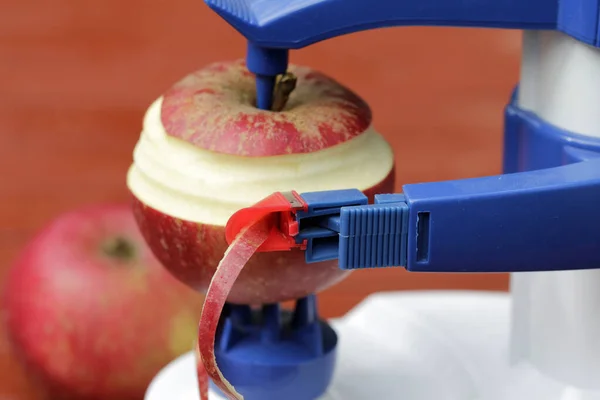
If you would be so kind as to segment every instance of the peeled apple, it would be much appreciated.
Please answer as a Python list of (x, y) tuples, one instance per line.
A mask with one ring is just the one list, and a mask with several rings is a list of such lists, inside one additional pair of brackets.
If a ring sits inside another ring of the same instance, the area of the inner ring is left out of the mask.
[(268, 230), (262, 221), (255, 221), (243, 230), (228, 248), (223, 228), (232, 214), (261, 200), (274, 192), (294, 190), (300, 192), (357, 188), (372, 198), (374, 194), (393, 191), (394, 177), (393, 154), (389, 145), (371, 126), (371, 112), (367, 104), (351, 91), (332, 79), (310, 68), (291, 66), (289, 70), (298, 80), (283, 109), (275, 112), (256, 108), (255, 80), (242, 61), (212, 64), (184, 78), (153, 103), (146, 114), (142, 134), (134, 152), (134, 162), (128, 173), (128, 185), (134, 197), (134, 214), (145, 238), (158, 259), (180, 280), (206, 295), (199, 327), (197, 346), (198, 378), (202, 400), (207, 399), (209, 377), (228, 399), (242, 399), (219, 370), (214, 353), (215, 336), (225, 302), (250, 305), (273, 303), (297, 299), (324, 289), (343, 279), (348, 273), (338, 269), (336, 261), (306, 264), (302, 251), (255, 253), (267, 237)]
[[(274, 192), (294, 190), (298, 192), (358, 188), (371, 198), (374, 194), (394, 191), (394, 156), (389, 144), (372, 126), (371, 112), (367, 104), (350, 90), (326, 75), (306, 67), (292, 65), (289, 69), (297, 78), (297, 85), (283, 110), (278, 112), (262, 110), (255, 107), (255, 79), (242, 61), (215, 63), (190, 74), (168, 90), (152, 104), (145, 115), (142, 133), (134, 151), (134, 161), (127, 175), (128, 186), (134, 197), (134, 214), (144, 236), (156, 256), (173, 275), (198, 291), (206, 292), (219, 263), (228, 248), (223, 228), (232, 214), (261, 200)], [(342, 280), (348, 273), (338, 268), (336, 261), (305, 264), (303, 251), (295, 251), (253, 254), (235, 281), (225, 300), (237, 304), (267, 304), (297, 299), (322, 290)]]

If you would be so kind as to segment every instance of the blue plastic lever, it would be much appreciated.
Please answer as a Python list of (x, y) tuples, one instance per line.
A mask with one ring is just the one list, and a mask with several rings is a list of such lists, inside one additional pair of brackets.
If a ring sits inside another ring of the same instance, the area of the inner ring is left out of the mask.
[(413, 271), (458, 272), (505, 272), (584, 269), (600, 268), (600, 159), (596, 158), (560, 167), (496, 176), (454, 181), (404, 185), (404, 192), (410, 211), (407, 269)]
[(406, 265), (409, 211), (403, 195), (393, 195), (393, 202), (389, 195), (376, 196), (376, 202), (380, 199), (386, 200), (384, 204), (369, 205), (367, 197), (357, 189), (301, 193), (308, 210), (296, 213), (296, 219), (299, 224), (299, 233), (295, 238), (297, 243), (306, 242), (305, 258), (308, 263), (338, 259), (340, 269), (368, 268)]
[(359, 190), (328, 191), (302, 194), (310, 209), (297, 215), (300, 226), (299, 242), (308, 240), (306, 262), (324, 261), (338, 258), (340, 269), (352, 269), (395, 266), (405, 267), (410, 271), (433, 272), (505, 272), (567, 270), (600, 268), (600, 157), (590, 158), (586, 161), (564, 166), (512, 174), (452, 181), (405, 185), (403, 194), (376, 195), (376, 204), (368, 205), (364, 196)]
[(557, 24), (559, 4), (558, 0), (476, 0), (472, 1), (454, 0), (376, 0), (213, 0), (205, 0), (209, 6), (251, 42), (260, 47), (295, 49), (338, 36), (368, 29), (397, 26), (444, 26), (528, 29), (555, 29)]
[(301, 196), (307, 205), (307, 211), (298, 212), (296, 218), (299, 223), (300, 232), (295, 238), (297, 243), (308, 242), (305, 255), (307, 263), (337, 259), (339, 254), (340, 242), (340, 214), (343, 207), (359, 206), (368, 204), (368, 199), (361, 191), (354, 189), (302, 193)]

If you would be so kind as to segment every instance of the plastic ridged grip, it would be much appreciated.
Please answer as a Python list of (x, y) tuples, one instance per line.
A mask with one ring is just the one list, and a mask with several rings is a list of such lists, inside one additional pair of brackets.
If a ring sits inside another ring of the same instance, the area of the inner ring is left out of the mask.
[(395, 203), (391, 204), (380, 204), (342, 208), (340, 216), (339, 268), (346, 269), (372, 268), (394, 266), (405, 266), (407, 258), (409, 209), (406, 203)]

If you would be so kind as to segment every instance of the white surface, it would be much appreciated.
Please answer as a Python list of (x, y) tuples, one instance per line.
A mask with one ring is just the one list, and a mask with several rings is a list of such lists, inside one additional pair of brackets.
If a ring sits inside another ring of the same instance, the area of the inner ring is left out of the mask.
[[(373, 295), (343, 318), (333, 322), (340, 339), (337, 369), (330, 390), (321, 400), (456, 400), (572, 400), (599, 400), (600, 394), (576, 390), (536, 375), (522, 366), (512, 370), (509, 364), (510, 301), (508, 295), (479, 292), (405, 292)], [(170, 364), (156, 378), (147, 392), (146, 400), (199, 400), (193, 354), (188, 354)], [(213, 395), (211, 399), (221, 399)]]
[[(571, 386), (600, 390), (600, 305), (600, 270), (513, 274), (511, 285), (514, 303), (512, 345), (513, 360), (522, 362), (518, 374), (528, 376), (528, 382), (538, 379), (543, 387), (544, 375), (564, 382), (565, 398), (570, 398)], [(580, 43), (558, 32), (524, 32), (522, 71), (519, 102), (523, 108), (530, 110), (547, 121), (568, 130), (591, 136), (600, 137), (600, 50)]]

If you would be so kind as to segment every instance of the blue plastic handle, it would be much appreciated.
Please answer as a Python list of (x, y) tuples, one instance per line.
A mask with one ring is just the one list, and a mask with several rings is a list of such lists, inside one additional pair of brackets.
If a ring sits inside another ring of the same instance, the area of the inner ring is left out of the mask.
[(398, 26), (442, 26), (529, 29), (556, 29), (557, 25), (559, 4), (558, 0), (346, 0), (205, 0), (209, 6), (251, 42), (259, 47), (294, 49), (305, 47), (316, 42), (342, 35), (369, 29)]
[(413, 271), (462, 272), (502, 272), (583, 269), (600, 268), (600, 213), (598, 209), (600, 202), (600, 158), (564, 166), (520, 173), (455, 181), (405, 185), (404, 192), (410, 211), (407, 269)]
[[(512, 174), (452, 181), (405, 185), (403, 194), (376, 195), (376, 204), (341, 208), (338, 251), (340, 269), (356, 269), (391, 266), (401, 266), (413, 272), (512, 272), (588, 269), (600, 268), (600, 157), (559, 167)], [(348, 231), (355, 233), (349, 240), (343, 233)], [(386, 218), (382, 219), (379, 211), (384, 209)]]
[(402, 194), (384, 194), (375, 196), (375, 204), (366, 204), (366, 198), (358, 190), (330, 191), (302, 194), (308, 204), (323, 211), (318, 213), (308, 212), (306, 218), (300, 214), (301, 239), (309, 242), (306, 254), (307, 263), (338, 258), (340, 269), (373, 268), (391, 266), (404, 267), (409, 271), (432, 272), (510, 272), (587, 269), (600, 268), (600, 157), (596, 157), (564, 166), (511, 174), (451, 181), (404, 185)]

